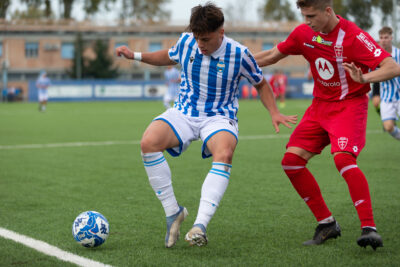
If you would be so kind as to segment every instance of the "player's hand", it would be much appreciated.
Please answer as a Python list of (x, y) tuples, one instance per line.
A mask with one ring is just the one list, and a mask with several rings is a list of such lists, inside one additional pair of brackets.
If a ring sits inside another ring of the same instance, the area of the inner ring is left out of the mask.
[(292, 126), (288, 123), (295, 124), (297, 123), (298, 116), (296, 115), (291, 115), (287, 116), (280, 113), (277, 113), (271, 116), (272, 120), (272, 123), (275, 129), (276, 133), (280, 133), (279, 124), (283, 124), (284, 125), (288, 128), (292, 128)]
[(353, 62), (351, 63), (342, 63), (343, 66), (350, 76), (354, 81), (362, 84), (366, 82), (363, 76), (363, 74), (361, 68), (357, 67)]
[(134, 55), (133, 51), (132, 51), (126, 46), (120, 46), (115, 49), (116, 54), (118, 57), (123, 56), (128, 59), (133, 59)]

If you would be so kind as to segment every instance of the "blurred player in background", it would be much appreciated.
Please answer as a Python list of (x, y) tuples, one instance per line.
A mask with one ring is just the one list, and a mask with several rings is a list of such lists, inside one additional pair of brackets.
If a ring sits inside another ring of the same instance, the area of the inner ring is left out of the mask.
[[(166, 247), (174, 246), (179, 236), (180, 226), (187, 214), (187, 209), (179, 205), (175, 197), (171, 180), (171, 172), (163, 153), (165, 149), (173, 156), (178, 156), (185, 151), (191, 142), (198, 139), (203, 140), (202, 153), (203, 158), (213, 156), (212, 166), (204, 181), (201, 191), (201, 197), (197, 217), (191, 230), (186, 234), (185, 239), (191, 245), (203, 246), (207, 244), (206, 229), (218, 206), (228, 185), (231, 171), (233, 154), (238, 140), (238, 125), (236, 115), (238, 111), (238, 88), (239, 80), (244, 77), (259, 90), (261, 101), (268, 110), (271, 116), (273, 126), (278, 133), (280, 123), (290, 128), (289, 123), (297, 123), (297, 116), (284, 116), (278, 111), (272, 91), (264, 79), (261, 71), (248, 49), (237, 42), (224, 35), (224, 16), (220, 8), (209, 2), (203, 6), (199, 5), (193, 8), (187, 32), (183, 33), (175, 45), (171, 49), (148, 53), (134, 52), (123, 46), (116, 49), (117, 55), (122, 55), (128, 59), (139, 60), (146, 63), (159, 66), (180, 64), (182, 68), (180, 91), (178, 99), (173, 107), (154, 119), (144, 133), (141, 142), (141, 148), (143, 161), (151, 186), (162, 204), (166, 215), (167, 227), (165, 242)], [(196, 173), (187, 179), (196, 179)]]
[[(396, 122), (400, 115), (400, 78), (399, 76), (387, 81), (380, 82), (380, 109), (381, 119), (383, 123), (384, 130), (386, 131), (397, 140), (400, 140), (400, 129), (396, 126)], [(393, 30), (389, 27), (385, 26), (379, 32), (379, 42), (383, 49), (387, 51), (398, 64), (400, 64), (400, 49), (392, 45), (393, 36), (392, 35)]]
[(42, 70), (39, 75), (37, 80), (36, 81), (36, 86), (38, 90), (39, 112), (40, 111), (45, 111), (46, 109), (48, 98), (48, 88), (51, 84), (51, 82), (47, 75), (46, 71)]
[[(305, 19), (305, 23), (295, 28), (286, 40), (282, 42), (272, 49), (258, 53), (255, 57), (260, 66), (267, 66), (275, 63), (289, 55), (303, 55), (310, 64), (311, 70), (314, 80), (313, 102), (292, 134), (282, 161), (283, 168), (297, 192), (306, 203), (319, 223), (312, 239), (303, 243), (305, 245), (318, 245), (330, 238), (336, 238), (341, 235), (341, 230), (339, 225), (328, 208), (321, 194), (319, 186), (314, 177), (306, 167), (307, 162), (314, 156), (321, 153), (324, 147), (330, 144), (336, 167), (347, 183), (353, 203), (357, 211), (361, 224), (362, 231), (361, 235), (357, 240), (358, 245), (365, 247), (369, 245), (374, 249), (383, 246), (382, 238), (376, 231), (371, 202), (368, 183), (364, 175), (357, 165), (357, 157), (365, 145), (368, 99), (366, 94), (370, 89), (370, 83), (392, 79), (400, 74), (400, 68), (387, 52), (383, 51), (371, 37), (352, 23), (335, 14), (332, 5), (333, 0), (297, 0), (297, 5)], [(376, 70), (368, 73), (369, 69)]]
[(371, 87), (372, 87), (371, 97), (372, 103), (377, 113), (380, 115), (380, 83), (378, 82), (374, 82), (376, 83), (372, 83)]
[(165, 81), (166, 79), (167, 90), (165, 94), (164, 95), (163, 102), (166, 109), (170, 108), (171, 106), (171, 101), (175, 101), (176, 98), (179, 92), (180, 78), (180, 73), (177, 68), (176, 68), (171, 65), (166, 67), (168, 68), (164, 72)]
[(287, 77), (282, 70), (275, 70), (274, 74), (269, 81), (270, 84), (273, 90), (274, 94), (276, 98), (279, 98), (279, 104), (281, 108), (285, 108), (285, 99), (287, 83)]

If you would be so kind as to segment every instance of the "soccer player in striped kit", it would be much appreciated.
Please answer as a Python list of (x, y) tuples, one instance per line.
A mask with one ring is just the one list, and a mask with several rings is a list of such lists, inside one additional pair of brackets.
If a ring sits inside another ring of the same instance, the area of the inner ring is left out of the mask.
[[(258, 64), (262, 67), (273, 64), (289, 55), (303, 55), (310, 64), (311, 70), (314, 80), (314, 98), (311, 105), (305, 113), (301, 121), (292, 134), (282, 161), (283, 168), (295, 189), (311, 210), (318, 222), (318, 226), (312, 239), (303, 243), (305, 245), (318, 245), (330, 238), (336, 238), (341, 235), (340, 227), (325, 203), (318, 184), (313, 176), (306, 167), (307, 162), (315, 155), (320, 154), (324, 147), (331, 144), (331, 150), (336, 167), (347, 183), (352, 200), (361, 222), (361, 235), (357, 240), (358, 245), (365, 247), (369, 245), (374, 249), (383, 245), (381, 236), (377, 233), (373, 215), (368, 183), (363, 173), (357, 165), (357, 157), (365, 145), (368, 99), (366, 94), (370, 89), (369, 83), (387, 80), (400, 75), (400, 66), (372, 38), (353, 23), (335, 14), (332, 5), (333, 0), (297, 0), (297, 5), (305, 19), (305, 23), (295, 28), (286, 40), (270, 50), (260, 52), (255, 55)], [(368, 72), (369, 68), (375, 71)]]
[[(400, 129), (396, 126), (396, 122), (400, 114), (400, 78), (399, 76), (387, 81), (380, 82), (380, 111), (381, 117), (385, 131), (386, 131), (397, 140), (400, 140)], [(393, 36), (392, 35), (393, 30), (389, 27), (385, 26), (379, 32), (379, 43), (387, 52), (391, 54), (392, 58), (400, 65), (400, 49), (392, 45)]]
[(191, 142), (198, 139), (203, 140), (202, 153), (203, 158), (212, 156), (212, 165), (202, 185), (200, 202), (197, 217), (191, 230), (186, 234), (185, 239), (191, 245), (203, 246), (207, 244), (206, 229), (208, 224), (213, 216), (228, 185), (232, 166), (232, 158), (238, 139), (238, 124), (236, 115), (238, 111), (238, 87), (239, 81), (243, 76), (258, 89), (261, 101), (268, 110), (271, 116), (273, 126), (278, 133), (280, 123), (290, 128), (289, 123), (297, 123), (297, 116), (285, 116), (278, 111), (271, 88), (264, 79), (261, 70), (247, 48), (224, 35), (224, 16), (220, 8), (211, 3), (207, 3), (203, 6), (199, 5), (192, 9), (189, 26), (172, 48), (151, 53), (144, 53), (134, 52), (123, 46), (116, 49), (116, 54), (156, 66), (181, 64), (181, 78), (180, 93), (173, 107), (154, 119), (144, 133), (141, 142), (141, 149), (144, 165), (152, 187), (163, 206), (167, 217), (167, 231), (165, 241), (165, 246), (170, 247), (174, 246), (179, 236), (180, 226), (187, 214), (186, 208), (179, 205), (175, 197), (171, 181), (171, 171), (162, 153), (165, 149), (173, 156), (178, 156), (185, 151)]

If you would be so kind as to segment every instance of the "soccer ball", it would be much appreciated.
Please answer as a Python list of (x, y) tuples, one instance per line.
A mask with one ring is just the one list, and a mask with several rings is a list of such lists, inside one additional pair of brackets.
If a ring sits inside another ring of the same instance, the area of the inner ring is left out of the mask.
[(104, 243), (107, 238), (109, 234), (109, 224), (107, 220), (101, 213), (94, 211), (87, 211), (78, 215), (74, 221), (72, 227), (72, 234), (75, 240), (83, 246), (88, 247), (96, 247)]

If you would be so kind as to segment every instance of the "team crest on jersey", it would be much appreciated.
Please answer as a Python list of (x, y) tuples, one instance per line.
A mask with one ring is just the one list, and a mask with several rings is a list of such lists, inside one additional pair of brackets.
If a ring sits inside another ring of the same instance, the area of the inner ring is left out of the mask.
[(191, 64), (192, 63), (193, 63), (194, 60), (194, 56), (190, 56), (189, 60)]
[(341, 45), (335, 45), (334, 48), (335, 54), (337, 59), (338, 58), (340, 59), (343, 58), (343, 46)]
[(318, 35), (319, 36), (314, 36), (312, 39), (313, 42), (316, 42), (323, 45), (332, 46), (333, 42), (329, 41), (325, 41), (322, 37)]
[(338, 140), (338, 145), (341, 150), (344, 150), (346, 147), (348, 142), (348, 138), (346, 137), (340, 137)]
[(225, 63), (222, 61), (220, 61), (218, 62), (216, 67), (218, 72), (221, 73), (224, 71), (225, 67)]

